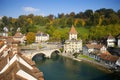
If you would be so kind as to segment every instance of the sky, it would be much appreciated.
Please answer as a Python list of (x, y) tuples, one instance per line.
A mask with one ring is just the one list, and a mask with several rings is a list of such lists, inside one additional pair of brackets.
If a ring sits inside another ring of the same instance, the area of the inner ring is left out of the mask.
[(94, 11), (98, 9), (104, 8), (108, 9), (110, 8), (114, 10), (115, 11), (119, 10), (120, 8), (120, 0), (0, 0), (0, 16), (5, 16), (17, 18), (18, 17), (21, 15), (27, 15), (32, 13), (32, 14), (36, 15), (49, 16), (47, 15), (52, 14), (56, 16), (59, 14), (57, 13), (64, 13), (64, 14), (72, 12), (78, 13), (80, 12), (84, 12), (86, 10), (90, 9)]

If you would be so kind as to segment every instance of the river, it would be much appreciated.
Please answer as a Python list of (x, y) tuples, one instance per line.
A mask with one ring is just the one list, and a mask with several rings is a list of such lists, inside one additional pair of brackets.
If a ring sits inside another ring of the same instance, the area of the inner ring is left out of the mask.
[(50, 59), (48, 59), (40, 60), (36, 61), (36, 65), (44, 74), (44, 76), (45, 80), (114, 80), (111, 76), (111, 75), (107, 73), (96, 68), (96, 67), (81, 61), (81, 62), (76, 61), (65, 57), (59, 56), (58, 57)]

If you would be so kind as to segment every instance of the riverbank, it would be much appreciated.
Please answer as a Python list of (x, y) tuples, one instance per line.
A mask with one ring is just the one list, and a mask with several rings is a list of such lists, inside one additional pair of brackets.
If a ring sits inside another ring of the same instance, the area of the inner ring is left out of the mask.
[(104, 65), (95, 61), (93, 61), (86, 59), (81, 58), (79, 59), (86, 63), (96, 67), (97, 68), (101, 70), (106, 72), (107, 73), (112, 73), (114, 72), (110, 70), (109, 66)]
[(88, 58), (83, 58), (79, 57), (75, 58), (71, 55), (69, 54), (62, 54), (62, 56), (75, 60), (79, 61), (80, 63), (82, 61), (95, 67), (101, 70), (106, 72), (107, 73), (113, 73), (112, 69), (111, 71), (110, 68), (110, 67), (106, 65), (100, 63), (96, 61), (87, 59)]

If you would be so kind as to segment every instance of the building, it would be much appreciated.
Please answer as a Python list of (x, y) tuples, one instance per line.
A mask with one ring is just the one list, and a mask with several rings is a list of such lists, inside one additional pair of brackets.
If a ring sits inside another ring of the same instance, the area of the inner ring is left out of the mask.
[[(12, 41), (11, 46), (9, 42), (6, 41), (8, 40), (3, 39), (5, 40), (0, 40), (0, 80), (11, 80), (9, 79), (14, 80), (44, 80), (43, 75), (44, 74), (35, 67), (35, 63), (31, 60), (24, 56), (19, 52), (17, 51), (18, 52), (14, 52), (13, 47), (13, 45), (17, 44), (16, 45), (18, 44), (13, 42)], [(17, 46), (16, 48), (18, 48)]]
[(119, 58), (116, 62), (116, 66), (117, 64), (120, 68), (120, 56)]
[(90, 43), (92, 44), (86, 44), (83, 48), (83, 53), (89, 55), (91, 53), (98, 52), (103, 53), (107, 51), (107, 49), (104, 45), (100, 44), (94, 44)]
[(35, 42), (44, 42), (49, 40), (49, 34), (48, 34), (41, 32), (37, 32), (35, 38)]
[(100, 59), (100, 62), (105, 63), (103, 64), (110, 66), (108, 67), (114, 68), (118, 65), (116, 64), (119, 58), (120, 57), (112, 55), (108, 52), (106, 52), (99, 55)]
[(114, 47), (115, 45), (115, 41), (116, 41), (114, 37), (110, 34), (107, 39), (107, 47)]
[(25, 37), (21, 32), (17, 31), (13, 37), (14, 40), (19, 41), (21, 42), (19, 43), (24, 43), (25, 41)]
[(120, 49), (120, 34), (117, 38), (117, 44)]
[(0, 20), (2, 20), (3, 16), (0, 16)]
[(8, 35), (8, 29), (9, 28), (5, 27), (3, 29), (4, 33), (3, 31), (2, 36), (3, 36), (7, 37)]
[(74, 26), (72, 24), (72, 26), (69, 33), (69, 40), (66, 40), (64, 46), (64, 52), (67, 53), (80, 53), (81, 50), (82, 52), (82, 40), (78, 40), (77, 38), (77, 34), (78, 34)]

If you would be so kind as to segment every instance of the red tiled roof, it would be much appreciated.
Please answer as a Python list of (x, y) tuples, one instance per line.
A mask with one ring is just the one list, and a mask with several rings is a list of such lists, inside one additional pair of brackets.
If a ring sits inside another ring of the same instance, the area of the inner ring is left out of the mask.
[(102, 54), (110, 55), (112, 55), (107, 51)]
[(74, 26), (72, 25), (71, 29), (70, 30), (69, 34), (77, 34), (77, 32)]
[(116, 56), (105, 54), (101, 54), (100, 57), (101, 59), (113, 62), (116, 62), (119, 58), (120, 57)]
[[(36, 75), (36, 73), (32, 72), (33, 71), (29, 69), (25, 66), (17, 61), (16, 61), (10, 66), (9, 67), (4, 73), (0, 74), (0, 80), (3, 79), (4, 80), (8, 80), (12, 79), (17, 80), (24, 80), (26, 79), (20, 76), (19, 74), (19, 77), (16, 73), (20, 70), (22, 70), (34, 77), (38, 79), (39, 80), (42, 80), (43, 77), (38, 70), (37, 74), (38, 74), (40, 75)], [(40, 78), (41, 78), (42, 79), (40, 79)]]
[(12, 43), (19, 44), (20, 42), (21, 41), (14, 40), (13, 37), (9, 37), (5, 40), (7, 40), (7, 43)]
[(0, 72), (2, 70), (7, 63), (7, 56), (3, 58), (0, 58)]
[(23, 59), (29, 64), (32, 66), (35, 66), (35, 62), (34, 62), (26, 57), (22, 55), (18, 55)]
[(86, 47), (89, 48), (94, 48), (99, 49), (103, 47), (103, 45), (99, 44), (86, 44)]
[[(19, 62), (16, 60), (15, 62), (8, 67), (6, 71), (1, 74), (0, 75), (0, 80), (7, 80), (11, 79), (18, 80), (25, 80), (25, 78), (21, 77), (22, 76), (15, 74), (20, 70), (22, 70), (34, 77), (39, 80), (44, 80), (43, 75), (43, 73), (38, 70), (38, 69), (33, 67), (33, 69), (31, 70), (24, 65)], [(7, 55), (9, 56), (5, 56), (7, 57), (2, 59), (3, 58), (0, 58), (1, 60), (0, 59), (1, 66), (0, 67), (1, 69), (0, 70), (4, 68), (3, 67), (7, 64), (7, 58), (11, 55)], [(11, 57), (11, 58), (8, 59), (10, 59), (15, 55), (14, 53)], [(18, 56), (22, 56), (20, 55), (18, 54)]]

